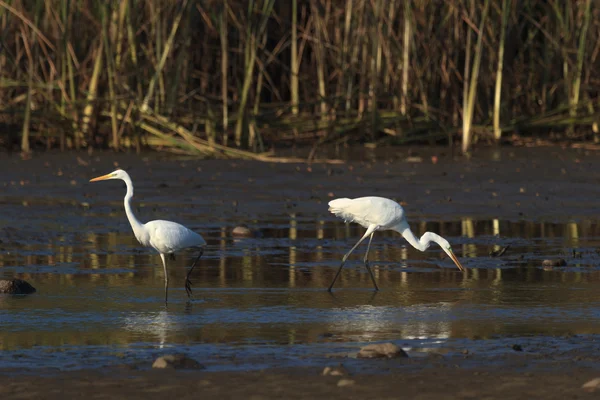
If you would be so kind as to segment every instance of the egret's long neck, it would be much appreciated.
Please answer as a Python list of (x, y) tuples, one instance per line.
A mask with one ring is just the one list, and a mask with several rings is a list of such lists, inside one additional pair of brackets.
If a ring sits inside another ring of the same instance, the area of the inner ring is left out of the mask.
[(407, 223), (398, 226), (395, 230), (399, 232), (413, 247), (420, 251), (424, 251), (427, 250), (431, 243), (434, 242), (438, 244), (442, 247), (442, 245), (445, 240), (440, 236), (434, 233), (430, 232), (426, 232), (419, 238), (413, 233)]
[(122, 179), (125, 183), (127, 188), (127, 192), (124, 199), (124, 206), (126, 213), (128, 219), (133, 230), (137, 237), (139, 232), (143, 229), (143, 225), (136, 217), (133, 212), (131, 205), (131, 200), (134, 193), (133, 184), (129, 176)]

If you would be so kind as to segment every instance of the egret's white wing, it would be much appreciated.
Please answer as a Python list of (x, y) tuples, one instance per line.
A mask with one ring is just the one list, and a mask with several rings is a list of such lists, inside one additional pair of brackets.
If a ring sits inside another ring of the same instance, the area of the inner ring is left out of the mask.
[(155, 220), (145, 224), (150, 236), (150, 244), (161, 253), (172, 253), (184, 248), (193, 247), (198, 247), (206, 245), (205, 241), (199, 233), (194, 232), (182, 225), (171, 221)]
[(348, 222), (355, 222), (365, 227), (372, 225), (377, 225), (383, 228), (387, 228), (397, 224), (404, 216), (404, 212), (401, 206), (392, 200), (385, 198), (372, 196), (352, 199), (346, 198), (335, 199), (329, 202), (329, 211)]

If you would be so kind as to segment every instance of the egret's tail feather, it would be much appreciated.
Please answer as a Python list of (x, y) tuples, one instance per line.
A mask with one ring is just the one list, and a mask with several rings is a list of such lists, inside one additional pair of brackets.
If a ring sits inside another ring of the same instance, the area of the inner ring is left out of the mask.
[(345, 209), (351, 204), (352, 200), (348, 198), (341, 198), (332, 200), (328, 203), (329, 207), (329, 211), (335, 214), (336, 213)]
[(343, 218), (345, 221), (350, 222), (353, 220), (353, 216), (348, 210), (352, 203), (352, 199), (346, 198), (341, 198), (332, 200), (328, 203), (329, 207), (329, 211), (338, 217)]

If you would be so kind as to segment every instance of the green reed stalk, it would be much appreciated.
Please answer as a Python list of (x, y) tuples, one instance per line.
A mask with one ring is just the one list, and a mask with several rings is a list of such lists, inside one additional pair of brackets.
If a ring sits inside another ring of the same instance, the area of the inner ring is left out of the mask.
[(407, 114), (408, 85), (409, 59), (410, 55), (410, 45), (412, 41), (411, 34), (411, 14), (412, 16), (410, 0), (405, 0), (404, 5), (404, 23), (403, 46), (402, 71), (402, 84), (401, 88), (400, 111), (403, 116)]
[[(367, 73), (367, 69), (369, 54), (367, 47), (367, 29), (368, 19), (364, 16), (359, 20), (360, 22), (357, 32), (360, 36), (355, 45), (360, 53), (361, 59), (360, 63), (358, 89), (358, 100), (357, 111), (359, 118), (362, 118), (365, 110), (365, 91)], [(366, 1), (363, 1), (361, 12), (366, 15)]]
[(371, 118), (370, 129), (373, 140), (377, 131), (378, 109), (378, 92), (380, 84), (379, 85), (382, 52), (379, 34), (379, 28), (381, 20), (380, 15), (383, 5), (382, 0), (377, 0), (373, 6), (373, 11), (372, 15), (373, 21), (370, 31), (371, 41), (371, 53), (369, 95), (369, 110)]
[(31, 39), (26, 39), (26, 33), (23, 28), (24, 49), (25, 48), (27, 54), (28, 64), (27, 92), (21, 138), (21, 151), (25, 153), (30, 152), (30, 146), (29, 139), (30, 129), (31, 107), (33, 86), (34, 64), (31, 46), (34, 44), (33, 41), (35, 33), (33, 33)]
[(501, 29), (498, 50), (498, 57), (496, 73), (495, 93), (494, 97), (493, 116), (493, 121), (494, 137), (496, 141), (499, 141), (502, 133), (500, 127), (500, 114), (501, 94), (502, 76), (503, 72), (504, 56), (505, 39), (509, 13), (509, 0), (502, 0), (501, 25)]
[(581, 79), (583, 68), (583, 63), (585, 55), (585, 46), (587, 38), (587, 33), (589, 28), (591, 17), (591, 0), (587, 0), (585, 4), (583, 25), (582, 25), (579, 39), (576, 66), (576, 70), (573, 82), (572, 93), (570, 97), (570, 115), (574, 118), (577, 114), (577, 107), (579, 102)]
[(228, 141), (228, 124), (229, 120), (228, 113), (228, 54), (229, 50), (228, 37), (228, 1), (224, 0), (222, 9), (221, 9), (219, 21), (220, 21), (219, 27), (220, 37), (221, 59), (221, 86), (222, 108), (222, 144), (226, 146)]
[(81, 129), (75, 136), (75, 146), (78, 150), (82, 145), (89, 131), (92, 116), (94, 112), (95, 104), (103, 62), (104, 41), (100, 39), (98, 48), (94, 51), (95, 55), (95, 60), (92, 75), (87, 89), (86, 104), (83, 111)]
[(248, 99), (249, 92), (253, 77), (255, 65), (256, 51), (256, 33), (252, 28), (254, 0), (250, 0), (248, 8), (248, 20), (247, 25), (244, 51), (245, 57), (245, 72), (243, 84), (240, 96), (240, 102), (236, 124), (234, 135), (235, 135), (235, 143), (237, 147), (241, 147), (242, 143), (242, 138), (244, 127), (245, 110)]
[[(77, 95), (76, 88), (75, 73), (72, 56), (70, 52), (71, 47), (71, 43), (69, 39), (70, 35), (71, 25), (69, 16), (69, 12), (71, 1), (69, 0), (62, 1), (61, 13), (64, 26), (63, 44), (64, 48), (64, 62), (66, 65), (68, 84), (69, 92), (68, 91), (72, 118), (71, 124), (73, 132), (77, 134), (80, 128), (79, 117), (77, 109), (74, 105)], [(66, 145), (66, 139), (64, 130), (61, 130), (60, 138), (61, 144), (61, 150), (64, 150)]]
[(298, 55), (297, 20), (297, 0), (292, 0), (292, 11), (291, 34), (291, 43), (290, 76), (290, 90), (292, 109), (292, 114), (297, 115), (299, 111), (299, 75), (298, 77), (299, 69)]
[(137, 53), (138, 49), (135, 33), (136, 30), (132, 22), (132, 9), (131, 4), (129, 0), (121, 0), (127, 2), (128, 5), (126, 11), (126, 26), (129, 55), (133, 66), (133, 70), (134, 74), (133, 78), (135, 81), (136, 85), (137, 97), (142, 101), (143, 91), (141, 82), (139, 65)]
[(325, 77), (325, 64), (324, 45), (323, 30), (326, 29), (318, 4), (316, 0), (311, 0), (311, 7), (312, 13), (315, 23), (314, 22), (315, 32), (315, 40), (314, 47), (316, 66), (318, 93), (320, 101), (320, 115), (322, 120), (328, 119), (328, 108), (326, 99), (327, 95)]
[(255, 1), (251, 0), (248, 9), (248, 24), (245, 49), (247, 56), (244, 79), (242, 89), (240, 96), (240, 103), (235, 130), (235, 143), (239, 148), (242, 144), (242, 136), (244, 128), (245, 109), (247, 105), (249, 92), (252, 83), (257, 54), (258, 40), (265, 31), (267, 23), (274, 7), (275, 0), (263, 0), (262, 7), (258, 24), (254, 25), (252, 22), (253, 18), (253, 12)]
[(111, 144), (114, 150), (118, 150), (120, 146), (120, 142), (118, 133), (119, 129), (117, 117), (117, 103), (115, 91), (115, 74), (116, 76), (114, 65), (115, 55), (113, 54), (111, 45), (113, 41), (109, 38), (109, 15), (112, 14), (109, 3), (100, 6), (102, 37), (104, 43), (104, 47), (106, 60), (106, 67), (109, 92), (110, 116), (111, 122), (112, 140)]
[(476, 93), (480, 68), (482, 54), (482, 50), (484, 30), (489, 4), (489, 0), (485, 0), (484, 3), (479, 28), (479, 32), (476, 45), (468, 92), (467, 107), (463, 111), (463, 138), (462, 149), (463, 153), (467, 153), (470, 147), (471, 141), (471, 133), (472, 121), (474, 110)]
[[(396, 0), (390, 0), (388, 3), (388, 8), (387, 12), (384, 10), (382, 15), (387, 27), (385, 39), (382, 35), (384, 51), (387, 63), (387, 70), (383, 78), (383, 91), (392, 91), (391, 83), (394, 78), (394, 69), (392, 63), (393, 56), (391, 55), (392, 47), (390, 44), (393, 39), (394, 23), (398, 6), (396, 4)], [(393, 99), (393, 108), (397, 108), (398, 103), (397, 96), (394, 92)]]
[[(31, 150), (30, 145), (30, 132), (32, 97), (34, 90), (33, 86), (35, 69), (35, 61), (38, 59), (39, 47), (36, 43), (37, 41), (37, 30), (32, 29), (28, 39), (25, 24), (21, 27), (24, 47), (27, 55), (28, 63), (27, 88), (27, 92), (22, 131), (21, 144), (21, 151), (28, 154)], [(39, 23), (43, 9), (43, 0), (36, 0), (33, 14), (34, 18), (32, 22), (33, 26), (37, 26)]]
[(188, 0), (183, 0), (179, 10), (173, 22), (169, 36), (165, 42), (161, 57), (157, 66), (154, 74), (148, 85), (148, 90), (140, 108), (141, 112), (148, 112), (149, 108), (148, 105), (150, 100), (153, 96), (156, 84), (161, 75), (168, 56), (173, 47), (175, 37), (182, 17), (187, 8)]
[[(260, 134), (257, 127), (256, 121), (256, 117), (259, 113), (261, 100), (261, 93), (263, 86), (263, 82), (266, 71), (259, 67), (256, 84), (255, 93), (254, 105), (252, 113), (252, 119), (249, 124), (249, 128), (248, 147), (253, 150), (257, 149), (256, 148), (256, 143), (261, 142), (260, 138)], [(266, 33), (262, 36), (261, 46), (263, 49), (266, 45), (267, 39), (268, 37)]]
[(352, 15), (354, 0), (347, 0), (345, 11), (344, 29), (343, 50), (343, 54), (345, 55), (349, 54), (349, 59), (347, 63), (348, 68), (344, 68), (346, 84), (345, 105), (346, 118), (350, 115), (352, 107), (352, 95), (354, 79), (353, 75), (354, 69), (357, 64), (357, 56), (358, 46), (353, 46), (351, 53), (349, 44), (350, 40), (350, 31), (353, 19)]
[(120, 70), (122, 61), (123, 49), (123, 39), (125, 28), (125, 18), (127, 14), (128, 2), (127, 0), (124, 0), (120, 2), (118, 9), (113, 12), (117, 13), (115, 17), (116, 21), (113, 25), (113, 29), (117, 31), (112, 33), (111, 38), (116, 42), (115, 58), (115, 69)]
[(183, 22), (183, 25), (181, 29), (181, 43), (179, 44), (180, 48), (177, 54), (174, 65), (170, 70), (166, 71), (165, 75), (169, 82), (168, 87), (166, 103), (166, 112), (171, 114), (176, 106), (178, 99), (178, 94), (180, 91), (181, 78), (184, 73), (186, 65), (188, 62), (187, 58), (190, 53), (189, 51), (191, 43), (190, 26), (191, 13), (187, 13), (186, 17)]

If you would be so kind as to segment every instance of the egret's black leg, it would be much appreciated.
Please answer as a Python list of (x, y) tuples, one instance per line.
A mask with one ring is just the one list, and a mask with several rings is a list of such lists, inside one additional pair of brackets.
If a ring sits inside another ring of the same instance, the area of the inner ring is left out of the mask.
[(192, 265), (186, 276), (185, 282), (185, 286), (186, 292), (189, 298), (191, 298), (192, 291), (191, 286), (191, 282), (189, 278), (196, 264), (203, 254), (203, 248), (201, 248), (199, 254)]
[(328, 289), (329, 292), (331, 292), (333, 286), (341, 272), (342, 269), (347, 259), (350, 255), (364, 240), (364, 239), (370, 235), (376, 230), (377, 226), (373, 225), (368, 228), (366, 232), (360, 240), (351, 248), (349, 252), (345, 254), (343, 258), (340, 266), (335, 276)]
[(376, 291), (378, 291), (379, 290), (375, 280), (374, 276), (370, 267), (368, 259), (368, 255), (370, 250), (371, 243), (373, 238), (374, 232), (370, 234), (370, 237), (367, 249), (365, 254), (364, 263), (369, 273), (373, 283)]

